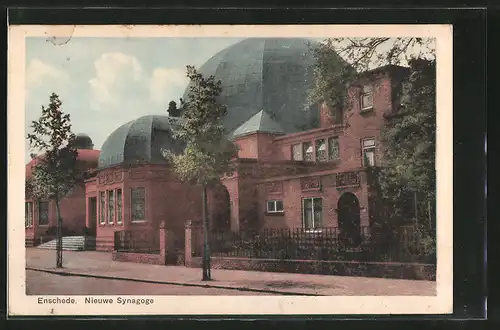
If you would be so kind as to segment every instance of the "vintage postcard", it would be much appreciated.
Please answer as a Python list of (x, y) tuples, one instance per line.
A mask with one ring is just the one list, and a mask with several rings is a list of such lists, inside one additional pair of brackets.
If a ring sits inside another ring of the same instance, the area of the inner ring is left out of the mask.
[(452, 25), (129, 26), (20, 26), (9, 26), (8, 85), (8, 308), (10, 316), (51, 315), (233, 315), (448, 314), (453, 309)]

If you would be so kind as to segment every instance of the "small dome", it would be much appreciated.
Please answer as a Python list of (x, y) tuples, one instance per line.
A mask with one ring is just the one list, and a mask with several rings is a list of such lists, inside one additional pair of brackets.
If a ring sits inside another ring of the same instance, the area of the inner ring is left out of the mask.
[(76, 149), (93, 149), (93, 145), (94, 147), (92, 140), (88, 135), (83, 133), (79, 133), (78, 135), (77, 133), (74, 143), (74, 145)]
[(178, 124), (180, 119), (166, 116), (156, 115), (147, 115), (124, 124), (111, 133), (103, 144), (99, 158), (99, 168), (107, 167), (124, 163), (129, 164), (143, 163), (166, 164), (166, 160), (164, 154), (169, 152), (177, 154), (183, 150), (184, 146), (173, 138), (173, 130)]

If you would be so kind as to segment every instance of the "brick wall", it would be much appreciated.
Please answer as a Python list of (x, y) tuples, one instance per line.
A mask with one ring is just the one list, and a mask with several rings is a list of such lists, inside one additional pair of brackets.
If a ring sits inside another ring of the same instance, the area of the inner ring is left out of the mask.
[[(245, 270), (257, 271), (278, 272), (324, 275), (348, 276), (371, 277), (436, 281), (436, 266), (429, 264), (393, 263), (387, 263), (340, 261), (276, 260), (278, 259), (260, 259), (240, 258), (218, 257), (211, 257), (211, 268), (216, 269)], [(185, 266), (196, 268), (201, 268), (202, 258), (198, 257), (194, 257)]]

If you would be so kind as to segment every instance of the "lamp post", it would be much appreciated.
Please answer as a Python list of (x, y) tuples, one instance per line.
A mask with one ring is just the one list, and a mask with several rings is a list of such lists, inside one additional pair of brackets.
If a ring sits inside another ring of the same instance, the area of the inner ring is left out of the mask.
[(203, 229), (204, 243), (203, 252), (202, 275), (202, 280), (207, 281), (211, 280), (210, 263), (210, 257), (208, 237), (208, 232), (207, 199), (207, 186), (203, 184), (202, 212), (203, 220)]

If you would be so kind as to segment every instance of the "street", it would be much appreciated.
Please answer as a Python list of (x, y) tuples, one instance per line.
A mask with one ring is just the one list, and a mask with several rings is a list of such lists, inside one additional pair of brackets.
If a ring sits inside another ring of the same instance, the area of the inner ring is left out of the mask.
[(206, 288), (175, 285), (143, 283), (121, 280), (112, 280), (93, 278), (89, 278), (74, 276), (64, 276), (37, 271), (26, 270), (26, 294), (29, 295), (272, 295), (268, 293), (250, 292), (235, 290), (229, 290), (214, 288)]
[[(436, 295), (436, 282), (365, 277), (320, 275), (289, 273), (278, 273), (238, 270), (212, 269), (212, 281), (207, 282), (201, 281), (201, 269), (181, 266), (169, 266), (113, 261), (111, 253), (86, 251), (82, 252), (63, 251), (63, 269), (55, 269), (55, 251), (27, 247), (26, 253), (27, 289), (28, 294), (107, 294), (115, 293), (120, 294), (199, 295), (239, 295), (274, 294), (349, 296), (358, 295), (408, 295), (429, 296)], [(65, 276), (53, 273), (63, 273)]]

